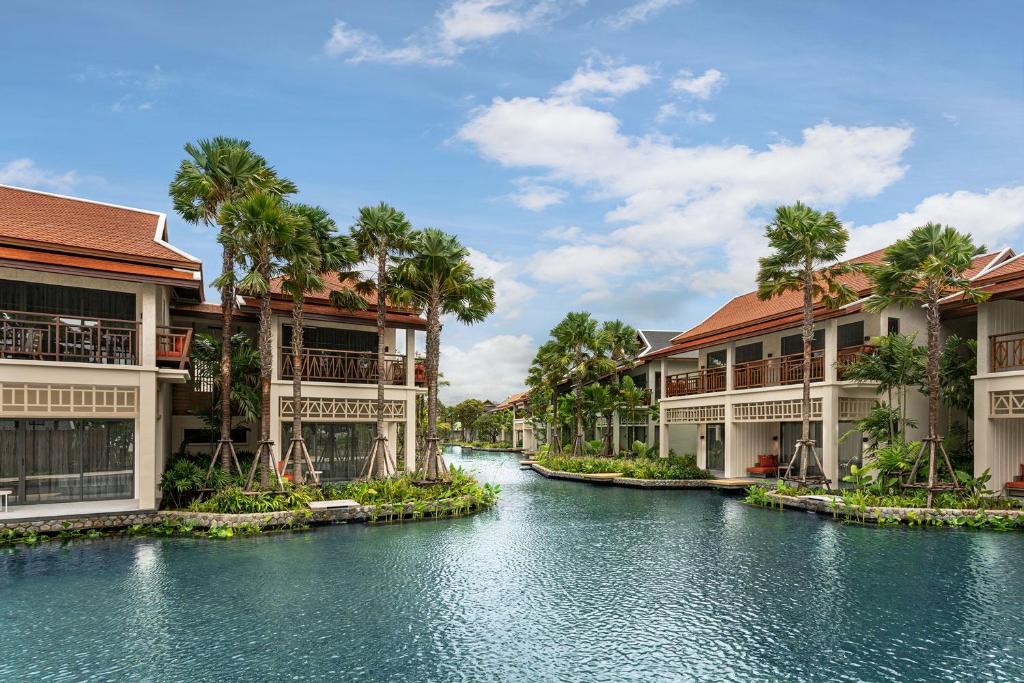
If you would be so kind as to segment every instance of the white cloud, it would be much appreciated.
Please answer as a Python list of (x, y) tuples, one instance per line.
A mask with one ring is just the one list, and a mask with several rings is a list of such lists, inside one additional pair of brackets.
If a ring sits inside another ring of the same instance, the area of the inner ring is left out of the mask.
[(671, 86), (674, 91), (684, 93), (701, 100), (707, 100), (724, 85), (726, 79), (723, 73), (717, 69), (707, 69), (704, 74), (697, 76), (687, 71), (683, 71), (672, 81)]
[(901, 157), (911, 142), (912, 130), (907, 127), (850, 127), (826, 122), (804, 129), (798, 141), (781, 140), (760, 150), (743, 145), (682, 146), (665, 137), (625, 135), (617, 118), (610, 113), (559, 98), (495, 98), (490, 105), (476, 109), (457, 137), (475, 146), (481, 155), (510, 168), (542, 168), (550, 179), (588, 189), (594, 198), (619, 202), (604, 218), (621, 226), (602, 236), (584, 235), (554, 251), (540, 251), (529, 259), (528, 274), (542, 281), (577, 286), (598, 296), (642, 267), (647, 278), (671, 271), (682, 262), (723, 263), (723, 270), (693, 275), (694, 284), (704, 289), (728, 289), (749, 275), (750, 244), (757, 244), (770, 207), (798, 199), (835, 208), (853, 199), (875, 196), (907, 172)]
[(849, 254), (861, 254), (881, 248), (906, 235), (912, 228), (931, 222), (947, 224), (972, 234), (977, 244), (983, 244), (993, 250), (1006, 246), (1008, 241), (1024, 232), (1024, 185), (997, 188), (981, 193), (962, 191), (930, 195), (917, 204), (912, 211), (901, 213), (892, 219), (869, 225), (852, 227)]
[(616, 65), (606, 61), (599, 67), (594, 67), (593, 60), (588, 59), (585, 65), (578, 68), (571, 78), (555, 87), (552, 91), (554, 95), (571, 100), (577, 100), (587, 95), (604, 96), (614, 98), (636, 90), (650, 83), (654, 79), (648, 68), (640, 65)]
[(74, 74), (73, 78), (80, 83), (89, 84), (94, 88), (122, 93), (110, 104), (110, 112), (119, 113), (134, 111), (148, 111), (154, 107), (155, 99), (163, 91), (179, 83), (179, 77), (174, 73), (165, 72), (158, 64), (148, 69), (103, 68), (90, 66), (79, 72)]
[(686, 111), (680, 110), (677, 104), (669, 102), (661, 105), (655, 117), (656, 122), (661, 124), (676, 118), (679, 118), (691, 125), (711, 123), (715, 121), (715, 114), (702, 109)]
[(604, 22), (614, 29), (624, 29), (634, 24), (646, 22), (654, 13), (667, 8), (681, 4), (682, 0), (642, 0), (632, 4), (608, 17)]
[(483, 252), (469, 247), (469, 259), (477, 276), (494, 278), (495, 282), (496, 314), (499, 318), (508, 320), (518, 318), (521, 314), (525, 306), (536, 295), (536, 290), (518, 279), (515, 265), (509, 262), (496, 259)]
[(401, 47), (387, 47), (377, 35), (361, 29), (349, 27), (345, 21), (336, 20), (323, 49), (329, 57), (343, 58), (350, 63), (371, 62), (399, 64), (419, 64), (435, 66), (449, 65), (468, 48), (503, 35), (523, 32), (546, 24), (560, 16), (576, 0), (535, 0), (528, 2), (521, 0), (455, 0), (438, 12), (432, 25), (424, 28), (407, 37)]
[(31, 158), (19, 158), (0, 165), (0, 184), (5, 184), (35, 189), (48, 190), (63, 193), (69, 192), (79, 181), (77, 173), (73, 170), (62, 173), (50, 171), (39, 167)]
[(524, 379), (535, 352), (534, 340), (528, 335), (496, 335), (474, 344), (468, 349), (442, 344), (440, 351), (440, 370), (449, 384), (440, 388), (441, 398), (446, 404), (453, 404), (468, 398), (492, 399), (498, 401), (511, 394), (522, 390)]
[(543, 238), (562, 241), (571, 241), (581, 236), (583, 232), (579, 226), (562, 226), (549, 229), (542, 233)]
[(568, 192), (560, 188), (540, 183), (530, 178), (522, 178), (517, 181), (519, 189), (505, 197), (511, 201), (521, 207), (532, 211), (539, 212), (550, 206), (561, 203), (568, 196)]

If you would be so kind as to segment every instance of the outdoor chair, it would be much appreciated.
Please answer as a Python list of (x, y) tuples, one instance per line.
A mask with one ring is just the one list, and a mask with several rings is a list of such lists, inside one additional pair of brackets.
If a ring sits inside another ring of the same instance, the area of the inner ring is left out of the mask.
[(747, 468), (747, 472), (750, 476), (770, 478), (778, 476), (779, 467), (778, 458), (773, 454), (763, 454), (758, 456), (758, 460), (756, 465)]

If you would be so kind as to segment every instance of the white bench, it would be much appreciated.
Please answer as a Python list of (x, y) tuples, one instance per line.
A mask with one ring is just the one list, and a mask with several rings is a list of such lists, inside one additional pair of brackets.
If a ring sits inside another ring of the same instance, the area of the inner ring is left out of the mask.
[(321, 510), (344, 509), (356, 508), (361, 507), (359, 503), (353, 500), (347, 499), (343, 499), (339, 500), (311, 501), (308, 504), (309, 508), (313, 510)]
[(8, 512), (8, 496), (13, 495), (15, 491), (8, 489), (0, 489), (0, 511), (4, 512)]

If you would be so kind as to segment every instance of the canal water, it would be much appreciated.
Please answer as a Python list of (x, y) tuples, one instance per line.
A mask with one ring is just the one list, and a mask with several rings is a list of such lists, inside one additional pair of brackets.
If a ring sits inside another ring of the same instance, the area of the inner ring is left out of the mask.
[(716, 492), (644, 491), (548, 480), (519, 468), (515, 454), (449, 453), (450, 460), (503, 487), (500, 503), (494, 511), (455, 520), (384, 526), (344, 526), (226, 541), (114, 538), (0, 551), (0, 681), (151, 680), (155, 681), (300, 680), (434, 682), (463, 681), (909, 681), (1024, 680), (1024, 535), (989, 532), (844, 526), (810, 514), (750, 508)]

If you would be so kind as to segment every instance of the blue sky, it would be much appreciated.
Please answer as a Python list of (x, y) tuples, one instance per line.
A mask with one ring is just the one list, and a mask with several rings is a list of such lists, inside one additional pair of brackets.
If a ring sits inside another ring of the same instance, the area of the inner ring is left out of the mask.
[[(0, 182), (170, 212), (166, 189), (187, 140), (220, 134), (246, 138), (299, 186), (302, 199), (328, 208), (341, 226), (349, 225), (359, 206), (385, 200), (403, 209), (415, 224), (455, 231), (472, 250), (477, 269), (497, 279), (500, 305), (494, 318), (473, 328), (446, 325), (442, 368), (449, 380), (448, 401), (474, 395), (498, 399), (517, 388), (535, 347), (566, 311), (583, 309), (650, 328), (686, 330), (734, 294), (749, 289), (763, 245), (760, 232), (774, 205), (799, 199), (837, 211), (853, 232), (852, 252), (878, 248), (927, 219), (971, 230), (990, 247), (1024, 245), (1024, 2), (717, 2), (710, 0), (480, 0), (274, 3), (142, 2), (66, 3), (7, 1), (0, 9), (0, 55), (6, 67), (0, 87)], [(204, 259), (211, 280), (218, 248), (211, 233), (170, 217), (172, 241)]]

